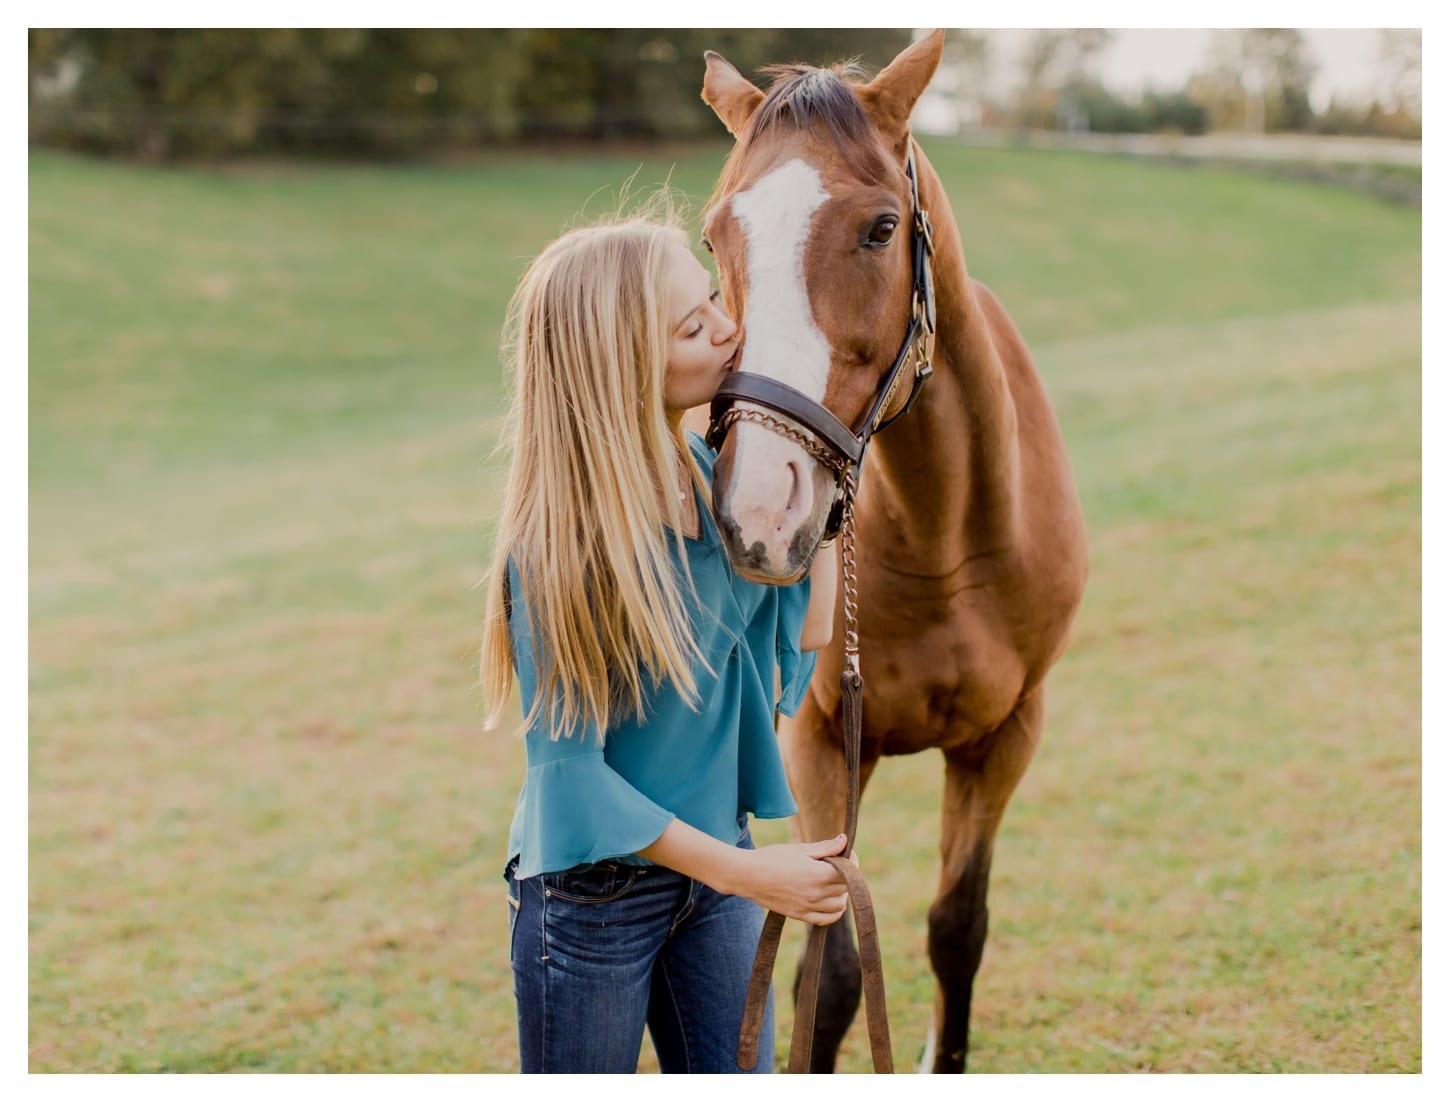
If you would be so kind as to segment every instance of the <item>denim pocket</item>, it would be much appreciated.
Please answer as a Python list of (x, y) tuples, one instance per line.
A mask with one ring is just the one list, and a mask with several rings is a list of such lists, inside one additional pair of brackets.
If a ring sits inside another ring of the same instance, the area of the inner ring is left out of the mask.
[(510, 964), (514, 959), (514, 947), (519, 915), (521, 907), (521, 887), (519, 881), (512, 876), (515, 865), (511, 864), (507, 874), (507, 898), (509, 958)]
[(590, 904), (611, 902), (620, 899), (632, 888), (639, 873), (639, 867), (611, 862), (604, 862), (580, 871), (545, 875), (543, 879), (546, 894), (572, 902)]

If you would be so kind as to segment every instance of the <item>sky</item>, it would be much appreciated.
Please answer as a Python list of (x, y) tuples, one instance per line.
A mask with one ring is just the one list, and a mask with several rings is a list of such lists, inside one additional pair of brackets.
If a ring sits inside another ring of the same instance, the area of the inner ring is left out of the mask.
[[(1116, 29), (1097, 69), (1106, 85), (1121, 93), (1134, 93), (1149, 85), (1164, 91), (1181, 88), (1189, 76), (1200, 68), (1213, 31), (1198, 29)], [(1304, 29), (1303, 33), (1319, 70), (1309, 91), (1312, 104), (1321, 111), (1333, 96), (1343, 101), (1368, 99), (1375, 85), (1379, 32), (1371, 29)], [(1033, 32), (1029, 30), (993, 29), (983, 32), (991, 36), (994, 55), (990, 77), (995, 91), (1004, 91), (1018, 81), (1020, 52)]]

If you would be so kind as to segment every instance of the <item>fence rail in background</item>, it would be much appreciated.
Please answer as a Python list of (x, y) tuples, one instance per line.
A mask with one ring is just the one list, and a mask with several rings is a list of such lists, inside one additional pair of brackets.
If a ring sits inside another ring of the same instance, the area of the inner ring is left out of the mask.
[(1018, 146), (1204, 160), (1230, 160), (1340, 164), (1422, 165), (1422, 142), (1416, 141), (1295, 134), (1251, 135), (1218, 132), (1204, 135), (1072, 133), (1053, 131), (980, 128), (965, 130), (953, 136), (961, 142), (986, 146)]

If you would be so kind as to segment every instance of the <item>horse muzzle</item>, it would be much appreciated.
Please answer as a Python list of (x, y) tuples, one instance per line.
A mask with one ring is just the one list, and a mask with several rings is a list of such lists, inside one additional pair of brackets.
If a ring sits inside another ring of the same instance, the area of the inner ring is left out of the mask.
[(733, 569), (744, 578), (764, 584), (790, 584), (800, 579), (810, 568), (831, 511), (835, 487), (831, 474), (795, 445), (759, 425), (736, 424), (721, 449), (714, 471), (712, 501), (716, 522)]

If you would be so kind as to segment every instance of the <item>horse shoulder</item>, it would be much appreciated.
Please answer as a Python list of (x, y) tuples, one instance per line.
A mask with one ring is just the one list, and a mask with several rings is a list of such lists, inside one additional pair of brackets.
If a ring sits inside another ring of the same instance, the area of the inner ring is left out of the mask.
[(1015, 409), (1018, 438), (1022, 543), (1015, 556), (1021, 577), (1048, 609), (1070, 622), (1086, 586), (1088, 567), (1086, 526), (1064, 436), (1041, 375), (1021, 333), (1004, 304), (987, 284), (972, 278), (972, 288), (988, 325), (1005, 373)]

